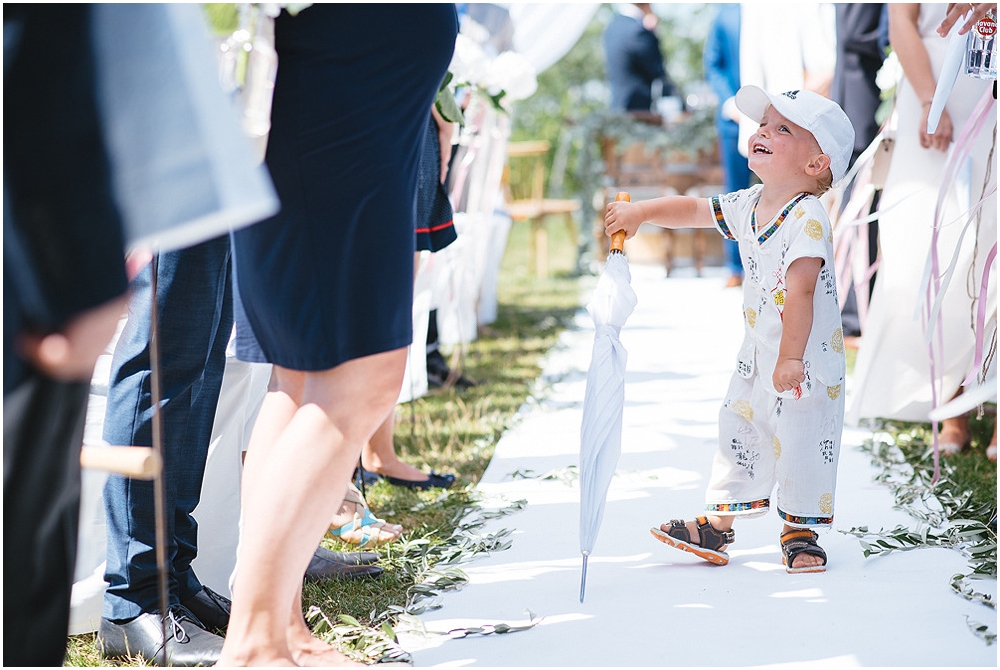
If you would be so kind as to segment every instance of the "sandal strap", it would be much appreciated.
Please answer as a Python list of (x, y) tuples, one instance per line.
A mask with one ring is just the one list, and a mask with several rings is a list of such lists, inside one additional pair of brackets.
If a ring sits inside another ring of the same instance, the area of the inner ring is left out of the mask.
[(716, 551), (725, 545), (732, 544), (735, 540), (735, 532), (731, 529), (727, 531), (722, 531), (716, 528), (709, 522), (705, 516), (697, 516), (696, 521), (701, 537), (700, 546), (705, 549)]
[(780, 536), (782, 551), (789, 566), (793, 564), (795, 557), (802, 553), (814, 555), (822, 559), (825, 565), (828, 559), (825, 550), (817, 544), (818, 534), (814, 531), (807, 529), (787, 531)]
[(690, 532), (687, 529), (685, 521), (680, 519), (672, 519), (669, 523), (670, 525), (666, 532), (669, 536), (687, 543), (691, 542)]

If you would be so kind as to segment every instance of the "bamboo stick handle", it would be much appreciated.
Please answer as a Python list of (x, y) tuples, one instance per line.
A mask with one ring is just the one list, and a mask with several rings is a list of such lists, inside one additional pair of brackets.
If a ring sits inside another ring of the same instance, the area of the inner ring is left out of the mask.
[[(611, 251), (623, 252), (623, 247), (626, 235), (625, 231), (618, 231), (612, 234), (612, 240), (610, 250)], [(618, 192), (615, 197), (615, 201), (621, 201), (630, 202), (630, 194), (626, 192)]]
[(104, 470), (112, 473), (129, 477), (134, 479), (151, 480), (157, 476), (161, 469), (161, 461), (151, 447), (121, 446), (96, 446), (84, 445), (81, 451), (81, 464), (83, 468)]

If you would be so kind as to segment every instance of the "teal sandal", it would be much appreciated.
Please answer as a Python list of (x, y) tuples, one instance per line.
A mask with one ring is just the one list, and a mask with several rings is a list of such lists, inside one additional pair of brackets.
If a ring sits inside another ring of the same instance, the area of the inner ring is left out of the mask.
[(369, 547), (378, 546), (397, 539), (402, 534), (402, 527), (395, 524), (389, 524), (385, 521), (376, 517), (367, 506), (366, 502), (358, 489), (350, 484), (344, 499), (344, 503), (353, 503), (355, 507), (354, 518), (341, 526), (330, 525), (327, 534), (346, 543), (363, 547)]

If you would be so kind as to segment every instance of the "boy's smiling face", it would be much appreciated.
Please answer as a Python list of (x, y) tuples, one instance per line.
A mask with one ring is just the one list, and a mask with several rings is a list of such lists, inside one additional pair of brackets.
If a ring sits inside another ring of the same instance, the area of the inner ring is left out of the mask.
[(748, 143), (748, 155), (749, 167), (765, 183), (770, 179), (782, 180), (806, 175), (807, 166), (823, 153), (813, 135), (805, 129), (793, 123), (776, 111), (773, 106), (768, 106), (761, 119), (759, 127)]

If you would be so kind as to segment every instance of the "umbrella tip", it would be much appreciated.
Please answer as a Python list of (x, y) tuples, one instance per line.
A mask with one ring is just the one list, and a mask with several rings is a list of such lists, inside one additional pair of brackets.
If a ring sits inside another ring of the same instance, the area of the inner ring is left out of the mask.
[(586, 582), (587, 569), (588, 559), (588, 554), (584, 553), (582, 557), (582, 571), (581, 575), (580, 598), (580, 602), (583, 603), (584, 602)]

